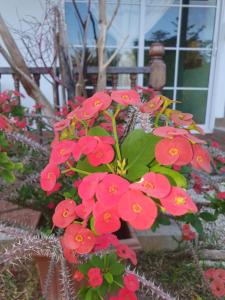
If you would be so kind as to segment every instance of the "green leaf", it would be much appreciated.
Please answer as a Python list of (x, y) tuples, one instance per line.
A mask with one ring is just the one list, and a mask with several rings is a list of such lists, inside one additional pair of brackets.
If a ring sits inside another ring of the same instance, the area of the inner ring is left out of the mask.
[(86, 158), (82, 160), (79, 160), (76, 167), (79, 169), (92, 173), (99, 172), (107, 172), (108, 170), (107, 166), (103, 165), (96, 167), (92, 166), (89, 164), (87, 159)]
[(157, 217), (159, 218), (157, 219), (159, 224), (166, 225), (170, 225), (171, 223), (169, 218), (165, 216), (159, 216), (161, 217)]
[(199, 215), (199, 217), (206, 221), (214, 221), (217, 219), (217, 215), (216, 217), (215, 215), (208, 212), (201, 212)]
[(149, 169), (146, 165), (138, 163), (136, 163), (132, 165), (131, 168), (129, 168), (126, 175), (125, 174), (125, 178), (126, 178), (131, 181), (136, 181), (140, 179), (143, 175), (149, 171)]
[(93, 290), (90, 288), (87, 292), (85, 296), (85, 300), (93, 300)]
[(99, 126), (95, 126), (97, 127), (93, 127), (88, 131), (88, 135), (91, 136), (109, 136), (110, 134), (103, 128)]
[(93, 255), (90, 260), (90, 262), (92, 265), (92, 266), (101, 268), (101, 270), (104, 266), (104, 262), (103, 261), (99, 256)]
[(91, 216), (90, 221), (90, 228), (92, 232), (96, 235), (97, 235), (94, 225), (94, 216)]
[(8, 143), (3, 132), (0, 132), (0, 145), (4, 148), (8, 147)]
[(109, 273), (106, 273), (103, 275), (106, 281), (110, 284), (114, 283), (113, 282), (113, 275), (112, 274), (108, 272)]
[(86, 263), (82, 264), (77, 266), (79, 267), (77, 267), (79, 271), (85, 275), (87, 275), (87, 273), (91, 266), (90, 263)]
[(24, 167), (22, 163), (19, 162), (14, 164), (14, 169), (21, 172), (23, 171)]
[(113, 253), (108, 254), (108, 260), (110, 265), (117, 261), (117, 254), (115, 252), (111, 252)]
[(5, 181), (9, 183), (13, 183), (14, 182), (16, 178), (14, 174), (11, 172), (7, 170), (3, 170), (5, 171), (2, 171), (2, 176)]
[(187, 183), (186, 179), (183, 175), (176, 171), (169, 168), (157, 165), (155, 166), (154, 166), (150, 169), (151, 171), (165, 175), (169, 178), (167, 179), (172, 179), (173, 182), (172, 183), (174, 182), (176, 186), (184, 188), (187, 188)]
[(123, 273), (125, 269), (124, 265), (120, 264), (122, 263), (117, 262), (115, 263), (113, 263), (109, 268), (109, 272), (113, 275), (119, 275)]
[(128, 134), (128, 135), (125, 139), (121, 147), (122, 157), (127, 159), (128, 163), (128, 167), (132, 168), (131, 167), (131, 166), (138, 162), (140, 164), (146, 165), (152, 161), (154, 159), (155, 155), (155, 147), (158, 142), (160, 138), (149, 133), (145, 133), (144, 130), (140, 129), (135, 129), (135, 130)]
[(188, 223), (189, 223), (195, 228), (197, 232), (201, 235), (203, 234), (203, 228), (202, 224), (200, 220), (196, 215), (192, 214), (186, 214), (188, 215), (184, 216), (184, 220)]

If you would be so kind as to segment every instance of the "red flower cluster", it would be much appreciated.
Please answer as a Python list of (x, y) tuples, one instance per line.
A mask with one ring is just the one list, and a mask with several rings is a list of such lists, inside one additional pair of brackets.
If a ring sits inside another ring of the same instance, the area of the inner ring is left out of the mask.
[(217, 269), (211, 268), (204, 272), (204, 274), (205, 278), (210, 281), (210, 287), (213, 295), (220, 298), (225, 296), (225, 270), (220, 268)]
[(195, 239), (196, 237), (196, 233), (193, 231), (191, 229), (189, 224), (184, 224), (182, 228), (182, 236), (183, 240), (185, 240), (190, 241)]
[(191, 163), (193, 167), (199, 170), (201, 169), (207, 172), (211, 171), (210, 161), (211, 161), (210, 155), (208, 153), (199, 143), (204, 143), (204, 142), (191, 135), (188, 131), (184, 129), (176, 128), (165, 126), (166, 127), (161, 127), (154, 130), (153, 133), (158, 136), (164, 137), (156, 146), (156, 159), (160, 164), (165, 165), (170, 165), (183, 166)]

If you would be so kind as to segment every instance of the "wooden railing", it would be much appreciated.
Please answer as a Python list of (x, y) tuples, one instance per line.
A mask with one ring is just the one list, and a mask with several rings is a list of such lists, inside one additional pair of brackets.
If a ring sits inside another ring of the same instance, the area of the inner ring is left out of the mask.
[[(160, 93), (165, 84), (166, 80), (166, 67), (164, 61), (163, 62), (164, 49), (163, 45), (159, 43), (153, 43), (149, 50), (149, 67), (107, 67), (107, 80), (110, 80), (112, 89), (117, 89), (118, 85), (118, 81), (119, 75), (124, 74), (128, 74), (130, 79), (130, 87), (133, 88), (136, 86), (137, 82), (138, 74), (146, 74), (149, 76), (148, 85)], [(46, 68), (40, 67), (38, 68), (29, 68), (31, 74), (33, 74), (33, 77), (38, 86), (40, 86), (40, 80), (41, 76), (48, 75), (52, 74), (52, 68)], [(18, 91), (20, 90), (20, 81), (11, 68), (4, 67), (0, 67), (0, 81), (2, 76), (11, 74), (13, 78), (14, 82), (14, 89)], [(98, 68), (96, 67), (87, 67), (87, 75), (89, 82), (95, 90), (97, 84)], [(59, 82), (55, 81), (53, 85), (54, 90), (54, 94), (56, 98), (54, 102), (55, 106), (59, 106)], [(74, 73), (74, 77), (75, 79), (78, 72), (76, 66), (73, 71)], [(60, 70), (58, 69), (57, 71), (60, 79)]]

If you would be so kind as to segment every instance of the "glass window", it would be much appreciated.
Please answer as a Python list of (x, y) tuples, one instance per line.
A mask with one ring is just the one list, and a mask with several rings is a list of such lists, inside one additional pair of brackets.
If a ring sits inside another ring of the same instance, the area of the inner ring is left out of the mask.
[(183, 102), (176, 105), (176, 109), (189, 113), (193, 114), (194, 118), (195, 121), (200, 124), (204, 124), (205, 122), (205, 118), (207, 101), (207, 97), (208, 91), (203, 91), (185, 90), (181, 91), (178, 91), (177, 95), (177, 99)]
[(180, 43), (181, 47), (199, 48), (201, 47), (205, 48), (212, 47), (215, 18), (215, 12), (216, 12), (215, 8), (201, 7), (183, 7), (182, 12), (182, 19), (180, 39)]
[(181, 87), (208, 87), (209, 75), (210, 71), (211, 53), (210, 51), (180, 51), (179, 59), (178, 74), (178, 86)]
[(175, 7), (163, 6), (158, 7), (157, 6), (147, 6), (146, 10), (145, 25), (145, 46), (150, 46), (152, 42), (157, 41), (163, 42), (165, 46), (176, 46), (177, 34), (177, 23), (179, 11), (179, 7)]

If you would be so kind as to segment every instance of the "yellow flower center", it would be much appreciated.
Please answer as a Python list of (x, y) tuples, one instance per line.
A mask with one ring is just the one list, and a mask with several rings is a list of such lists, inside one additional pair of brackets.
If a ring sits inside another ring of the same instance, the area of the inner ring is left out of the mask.
[(98, 99), (96, 99), (94, 103), (94, 106), (97, 106), (101, 104), (101, 101)]
[(49, 172), (47, 178), (49, 179), (53, 178), (54, 175), (53, 172)]
[(75, 237), (75, 240), (80, 243), (81, 242), (83, 241), (83, 236), (81, 234), (77, 234)]
[(172, 148), (169, 150), (169, 154), (172, 156), (176, 156), (179, 152), (177, 148)]
[(203, 160), (202, 156), (198, 155), (196, 158), (197, 163), (198, 162), (202, 162)]
[(186, 202), (184, 197), (180, 196), (178, 197), (176, 197), (175, 200), (176, 204), (179, 205), (184, 205), (185, 203)]
[(118, 191), (118, 187), (116, 185), (112, 184), (109, 188), (109, 193), (113, 193), (112, 194)]
[(97, 153), (96, 151), (96, 157), (98, 158), (102, 158), (104, 155), (102, 151), (98, 151)]
[(67, 217), (69, 215), (69, 211), (67, 209), (65, 210), (64, 210), (62, 215), (63, 217)]
[(148, 104), (149, 108), (153, 108), (157, 105), (154, 103), (150, 103)]
[(146, 181), (144, 181), (143, 185), (145, 188), (154, 189), (155, 186), (150, 182)]
[(132, 208), (133, 212), (137, 213), (141, 213), (143, 209), (142, 208), (138, 203), (134, 203), (133, 205), (132, 203)]
[(60, 155), (64, 155), (66, 152), (66, 150), (65, 149), (61, 149), (60, 151)]
[(110, 221), (112, 216), (111, 213), (107, 212), (105, 212), (103, 216), (104, 221), (107, 223)]
[(126, 99), (125, 100), (129, 98), (129, 96), (127, 95), (122, 95), (122, 99)]
[(183, 114), (179, 114), (178, 116), (180, 120), (183, 120), (184, 119), (184, 115)]

